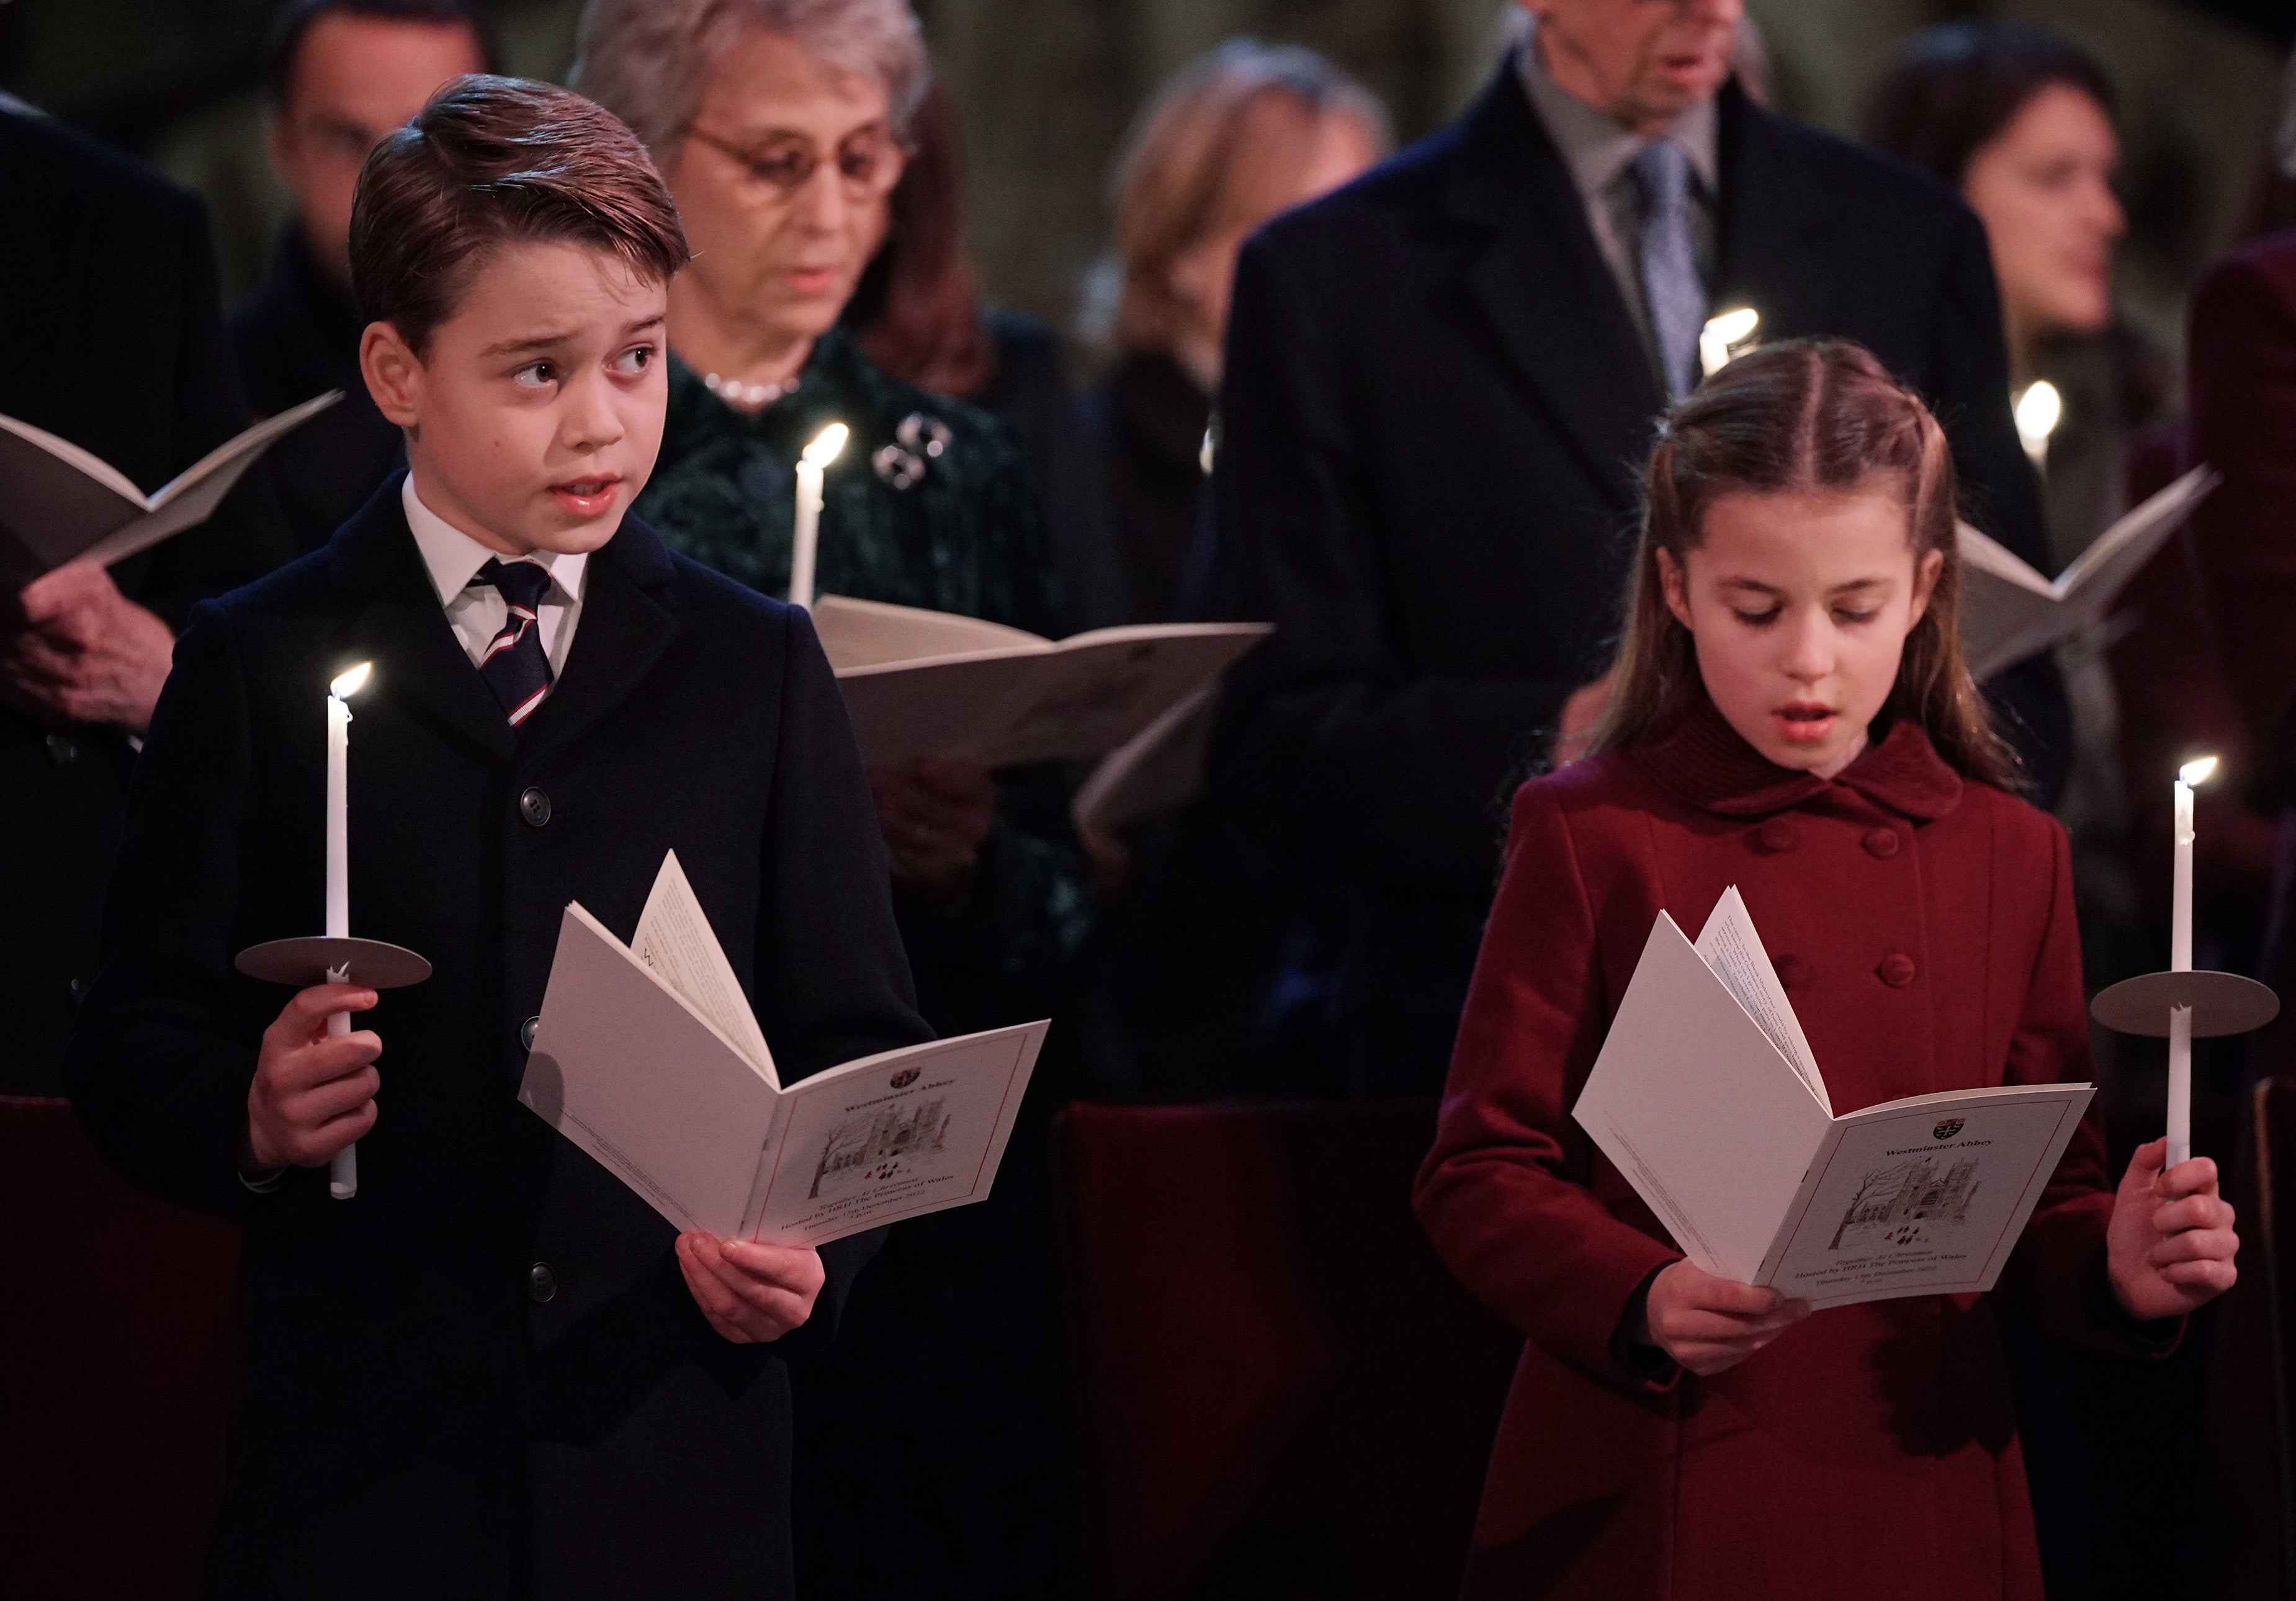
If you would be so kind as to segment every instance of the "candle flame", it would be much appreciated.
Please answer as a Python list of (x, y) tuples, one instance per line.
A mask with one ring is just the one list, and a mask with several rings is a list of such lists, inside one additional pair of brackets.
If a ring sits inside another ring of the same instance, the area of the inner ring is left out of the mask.
[(2038, 460), (2046, 449), (2048, 440), (2062, 417), (2062, 398), (2054, 386), (2045, 380), (2032, 383), (2015, 398), (2013, 412), (2015, 427), (2028, 453)]
[(832, 423), (803, 449), (802, 458), (807, 464), (825, 469), (840, 454), (849, 438), (849, 429), (843, 423)]
[(2179, 770), (2179, 781), (2189, 787), (2204, 783), (2213, 775), (2218, 765), (2218, 759), (2212, 755), (2196, 759), (2183, 765)]
[(1699, 339), (1702, 377), (1710, 377), (1732, 359), (1735, 347), (1749, 340), (1759, 324), (1759, 313), (1753, 308), (1742, 307), (1716, 314), (1703, 324)]
[(331, 693), (335, 698), (347, 700), (359, 692), (367, 682), (372, 670), (372, 662), (362, 662), (344, 671), (332, 680), (330, 686)]

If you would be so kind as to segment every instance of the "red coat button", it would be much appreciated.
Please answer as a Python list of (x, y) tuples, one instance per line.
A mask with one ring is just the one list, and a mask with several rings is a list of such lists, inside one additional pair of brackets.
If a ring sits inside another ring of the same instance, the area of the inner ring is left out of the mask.
[(1898, 851), (1901, 842), (1898, 833), (1892, 828), (1882, 826), (1871, 829), (1864, 837), (1863, 843), (1869, 854), (1880, 859), (1890, 859)]
[(1792, 954), (1774, 956), (1773, 967), (1783, 986), (1789, 988), (1798, 987), (1807, 981), (1809, 975), (1808, 965), (1804, 960)]
[(1781, 853), (1792, 850), (1799, 842), (1800, 832), (1793, 823), (1783, 817), (1767, 820), (1756, 831), (1755, 839), (1759, 848), (1768, 853)]
[(1892, 953), (1882, 959), (1876, 968), (1877, 974), (1882, 982), (1893, 988), (1903, 987), (1910, 983), (1916, 974), (1916, 965), (1911, 957), (1902, 953)]

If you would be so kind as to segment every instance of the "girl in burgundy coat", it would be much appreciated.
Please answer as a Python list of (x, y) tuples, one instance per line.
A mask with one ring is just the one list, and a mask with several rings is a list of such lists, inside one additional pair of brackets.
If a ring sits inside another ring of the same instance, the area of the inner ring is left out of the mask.
[[(1652, 456), (1627, 632), (1590, 757), (1524, 786), (1416, 1205), (1440, 1252), (1466, 1284), (1529, 1335), (1488, 1469), (1466, 1591), (1477, 1597), (2040, 1599), (2028, 1490), (1986, 1297), (1927, 1295), (1822, 1311), (1700, 1271), (1569, 1117), (1659, 911), (1696, 929), (1728, 885), (1739, 885), (1841, 1112), (1912, 1094), (2087, 1078), (2088, 1049), (2067, 844), (2057, 825), (2009, 793), (2010, 768), (1959, 653), (1951, 460), (1935, 419), (1854, 344), (1795, 341), (1739, 359), (1675, 410)], [(2170, 1346), (2183, 1314), (2231, 1285), (2235, 1238), (2208, 1159), (2161, 1172), (2162, 1141), (2140, 1150), (2115, 1195), (2095, 1126), (2082, 1127), (2000, 1282), (2062, 1337), (2142, 1355)]]

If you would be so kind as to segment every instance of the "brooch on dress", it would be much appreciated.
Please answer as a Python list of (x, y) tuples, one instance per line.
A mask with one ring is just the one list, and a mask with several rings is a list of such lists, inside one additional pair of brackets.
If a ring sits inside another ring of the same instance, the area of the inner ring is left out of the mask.
[(896, 428), (894, 441), (882, 447), (871, 457), (873, 470), (898, 490), (907, 490), (924, 478), (930, 462), (941, 456), (953, 439), (950, 429), (939, 419), (912, 412)]

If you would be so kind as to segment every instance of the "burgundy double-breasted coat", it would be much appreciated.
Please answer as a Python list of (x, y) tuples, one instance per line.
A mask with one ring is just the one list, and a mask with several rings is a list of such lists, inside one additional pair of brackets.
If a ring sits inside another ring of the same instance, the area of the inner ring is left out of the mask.
[[(1416, 1208), (1441, 1254), (1467, 1285), (1529, 1335), (1488, 1468), (1466, 1589), (1471, 1597), (1699, 1597), (2032, 1598), (2042, 1595), (2028, 1494), (1992, 1314), (1983, 1296), (1912, 1298), (1820, 1311), (1726, 1374), (1702, 1380), (1623, 1340), (1621, 1320), (1651, 1274), (1679, 1255), (1663, 1227), (1569, 1117), (1660, 909), (1694, 932), (1728, 885), (1739, 885), (1841, 1112), (1922, 1092), (2087, 1078), (2088, 1050), (2067, 842), (2054, 821), (1997, 789), (1961, 779), (1912, 723), (1901, 720), (1833, 782), (1772, 766), (1739, 738), (1702, 698), (1698, 709), (1632, 750), (1578, 763), (1523, 786), (1514, 800), (1507, 860), (1457, 1041), (1435, 1145), (1418, 1178)], [(2093, 1122), (2078, 1133), (1995, 1293), (2025, 1298), (2051, 1329), (2087, 1343), (2157, 1350), (2167, 1332), (2128, 1323), (2110, 1301), (2102, 1259), (2112, 1197)]]

